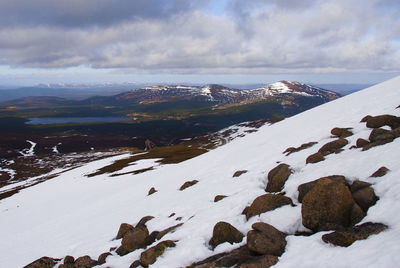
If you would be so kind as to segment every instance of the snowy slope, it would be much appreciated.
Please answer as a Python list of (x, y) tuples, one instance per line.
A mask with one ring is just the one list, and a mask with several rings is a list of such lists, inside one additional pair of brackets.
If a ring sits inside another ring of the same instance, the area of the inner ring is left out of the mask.
[[(163, 239), (178, 240), (176, 248), (167, 249), (152, 267), (183, 267), (217, 253), (236, 248), (243, 244), (221, 244), (213, 252), (208, 246), (215, 223), (222, 220), (230, 223), (246, 235), (255, 221), (264, 221), (289, 234), (305, 229), (301, 223), (301, 206), (285, 206), (246, 220), (241, 211), (265, 190), (267, 173), (280, 161), (289, 164), (295, 171), (286, 183), (284, 191), (297, 204), (297, 185), (328, 175), (339, 174), (351, 180), (360, 179), (370, 182), (380, 199), (376, 205), (371, 207), (363, 221), (381, 222), (389, 226), (389, 230), (366, 240), (356, 242), (349, 248), (334, 247), (321, 241), (324, 231), (308, 237), (288, 236), (286, 250), (275, 267), (396, 267), (400, 262), (400, 179), (400, 140), (362, 152), (358, 149), (347, 150), (359, 138), (367, 138), (370, 132), (360, 120), (366, 115), (394, 114), (400, 116), (400, 109), (395, 109), (400, 103), (400, 77), (391, 80), (326, 104), (272, 125), (261, 127), (259, 131), (233, 141), (208, 153), (176, 165), (158, 166), (155, 170), (140, 174), (115, 177), (103, 175), (88, 178), (84, 176), (113, 161), (128, 156), (123, 155), (94, 162), (62, 174), (58, 177), (24, 190), (17, 194), (0, 202), (0, 267), (21, 267), (42, 256), (63, 257), (67, 255), (78, 257), (88, 254), (94, 259), (111, 247), (120, 246), (121, 240), (113, 240), (122, 222), (136, 224), (143, 216), (150, 215), (156, 217), (147, 223), (149, 231), (161, 230), (181, 222), (185, 223), (173, 233), (167, 234)], [(335, 127), (353, 127), (355, 135), (348, 138), (349, 143), (341, 154), (327, 156), (325, 161), (314, 164), (305, 164), (305, 158), (331, 139), (330, 130)], [(141, 249), (124, 256), (110, 256), (102, 267), (127, 267), (140, 257)], [(317, 145), (286, 157), (282, 152), (288, 147), (296, 146), (315, 140)], [(368, 177), (382, 165), (392, 170), (383, 178)], [(195, 179), (200, 182), (184, 191), (177, 190), (186, 181)], [(233, 173), (238, 170), (250, 171), (237, 178), (232, 178)], [(217, 203), (213, 202), (214, 197), (220, 194), (229, 196)], [(147, 197), (148, 190), (154, 186), (159, 192)], [(182, 221), (175, 221), (176, 217), (182, 217)], [(175, 217), (167, 217), (174, 212)]]

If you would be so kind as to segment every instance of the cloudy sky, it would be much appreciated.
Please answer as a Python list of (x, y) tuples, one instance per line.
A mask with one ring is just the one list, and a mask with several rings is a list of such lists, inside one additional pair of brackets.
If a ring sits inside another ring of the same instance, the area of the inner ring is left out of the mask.
[(378, 82), (400, 74), (400, 1), (394, 0), (172, 0), (0, 0), (0, 85), (70, 82), (133, 82), (258, 83), (284, 79), (318, 83), (369, 83)]

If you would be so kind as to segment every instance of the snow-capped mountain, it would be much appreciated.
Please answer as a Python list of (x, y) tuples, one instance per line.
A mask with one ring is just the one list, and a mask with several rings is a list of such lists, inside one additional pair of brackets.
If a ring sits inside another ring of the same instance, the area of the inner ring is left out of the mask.
[[(0, 201), (0, 261), (2, 267), (21, 267), (44, 256), (49, 256), (56, 259), (44, 258), (37, 262), (76, 268), (80, 262), (101, 267), (207, 267), (268, 267), (274, 264), (279, 267), (397, 267), (400, 262), (400, 215), (400, 164), (399, 160), (400, 144), (399, 132), (400, 77), (330, 102), (271, 125), (266, 125), (247, 135), (200, 156), (175, 165), (154, 165), (157, 159), (137, 162), (122, 169), (120, 173), (135, 170), (150, 169), (135, 175), (129, 174), (116, 177), (111, 173), (97, 173), (99, 169), (131, 155), (123, 154), (96, 161), (55, 175), (53, 179), (35, 185)], [(290, 90), (307, 94), (314, 90), (302, 85), (282, 83), (256, 90), (265, 94), (284, 94)], [(286, 178), (276, 192), (268, 189), (279, 165), (284, 164), (282, 173)], [(332, 204), (334, 209), (325, 209), (311, 224), (308, 220), (308, 208), (317, 209)], [(266, 193), (273, 204), (268, 203), (269, 209), (257, 211), (255, 202), (265, 198)], [(325, 215), (338, 212), (340, 224)], [(217, 226), (221, 226), (229, 233), (224, 238)], [(204, 89), (204, 94), (212, 94), (214, 88)], [(336, 245), (350, 242), (346, 247)], [(272, 246), (264, 248), (265, 242)], [(217, 264), (224, 260), (225, 265)]]

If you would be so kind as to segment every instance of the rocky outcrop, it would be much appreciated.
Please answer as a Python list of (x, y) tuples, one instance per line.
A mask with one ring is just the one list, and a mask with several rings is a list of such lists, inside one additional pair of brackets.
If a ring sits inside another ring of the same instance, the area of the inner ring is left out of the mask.
[(322, 240), (326, 243), (329, 243), (338, 246), (347, 247), (353, 244), (355, 241), (367, 239), (371, 235), (378, 234), (389, 227), (381, 223), (374, 223), (368, 222), (361, 225), (350, 228), (343, 231), (336, 231), (332, 233), (326, 234), (322, 236)]
[(217, 202), (227, 197), (226, 195), (217, 195), (216, 197), (215, 195), (214, 202)]
[(191, 180), (193, 181), (188, 181), (183, 184), (180, 188), (179, 190), (182, 191), (187, 188), (192, 186), (198, 183), (198, 181), (196, 180)]
[(277, 166), (271, 170), (268, 174), (268, 181), (266, 189), (266, 192), (280, 192), (282, 189), (286, 181), (289, 177), (291, 173), (291, 170), (289, 165), (282, 163)]
[(284, 155), (286, 152), (286, 156), (288, 156), (293, 153), (301, 151), (311, 147), (316, 144), (318, 143), (316, 142), (308, 142), (310, 143), (305, 143), (298, 147), (290, 147), (286, 149), (283, 153)]
[(390, 171), (389, 169), (383, 166), (381, 167), (370, 176), (373, 177), (382, 177), (387, 174), (388, 171)]
[(306, 164), (311, 163), (317, 163), (322, 161), (325, 160), (324, 155), (322, 153), (318, 152), (316, 153), (315, 153), (307, 157), (306, 162)]
[(140, 258), (140, 263), (143, 267), (147, 267), (151, 264), (155, 263), (158, 257), (162, 255), (166, 249), (171, 247), (175, 247), (176, 245), (173, 241), (169, 240), (167, 240), (159, 243), (155, 246), (148, 249), (141, 253)]
[(243, 239), (244, 235), (229, 223), (220, 221), (222, 222), (219, 222), (214, 226), (213, 233), (212, 237), (209, 243), (212, 247), (213, 248), (214, 248), (220, 244), (226, 242), (228, 242), (232, 244), (241, 242)]
[(278, 256), (282, 255), (285, 249), (286, 245), (286, 238), (285, 240), (286, 235), (272, 226), (263, 222), (253, 223), (252, 227), (254, 230), (249, 231), (247, 234), (247, 245), (250, 250), (258, 254), (265, 255), (271, 255)]
[(238, 170), (240, 171), (236, 171), (233, 175), (233, 177), (238, 177), (242, 175), (243, 174), (247, 173), (249, 171), (245, 170)]
[(331, 134), (337, 137), (341, 138), (345, 138), (353, 135), (353, 134), (350, 130), (353, 128), (336, 128), (338, 127), (331, 129)]
[(253, 216), (258, 215), (265, 212), (273, 210), (282, 206), (292, 204), (292, 200), (291, 199), (287, 197), (282, 195), (268, 194), (264, 194), (256, 198), (247, 210), (246, 217), (248, 219)]

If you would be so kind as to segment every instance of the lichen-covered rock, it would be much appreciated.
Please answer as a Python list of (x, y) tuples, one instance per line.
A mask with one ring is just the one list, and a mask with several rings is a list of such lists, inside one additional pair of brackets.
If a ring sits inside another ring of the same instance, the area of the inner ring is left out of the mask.
[(83, 256), (76, 259), (74, 264), (74, 268), (90, 268), (95, 266), (98, 265), (97, 261), (91, 259), (90, 256), (86, 256), (88, 255), (84, 256)]
[(340, 183), (346, 184), (346, 181), (344, 176), (338, 175), (334, 175), (325, 177), (309, 182), (299, 185), (298, 188), (299, 195), (298, 196), (298, 201), (301, 203), (304, 197), (320, 180), (325, 178), (328, 179), (339, 182)]
[(364, 212), (367, 212), (368, 209), (376, 203), (378, 199), (372, 187), (366, 187), (356, 191), (352, 194), (355, 201), (361, 208)]
[(117, 234), (116, 239), (120, 239), (123, 238), (124, 235), (129, 231), (133, 230), (134, 228), (133, 226), (127, 223), (122, 223), (120, 226), (120, 227)]
[(214, 202), (217, 202), (227, 197), (226, 195), (217, 195), (216, 197), (215, 195)]
[(220, 221), (222, 222), (219, 222), (214, 226), (213, 233), (212, 237), (209, 243), (212, 247), (213, 248), (214, 248), (220, 244), (226, 242), (228, 242), (232, 244), (241, 242), (243, 239), (244, 235), (229, 223)]
[(386, 175), (389, 170), (389, 169), (383, 166), (381, 167), (370, 176), (373, 177), (381, 177), (385, 175)]
[(347, 140), (343, 138), (339, 138), (339, 139), (329, 142), (322, 146), (318, 151), (319, 152), (323, 155), (325, 156), (333, 153), (337, 153), (341, 151), (343, 149), (340, 149), (348, 144), (348, 140)]
[(393, 115), (384, 114), (386, 115), (372, 116), (368, 117), (366, 120), (366, 126), (369, 128), (379, 128), (383, 126), (389, 126), (393, 129), (399, 127), (400, 127), (400, 117), (397, 117)]
[(51, 268), (55, 266), (57, 262), (57, 259), (52, 258), (48, 257), (43, 257), (23, 267), (26, 268)]
[(193, 181), (188, 181), (183, 184), (180, 188), (179, 190), (182, 191), (187, 188), (192, 186), (198, 183), (198, 181), (196, 180), (191, 180)]
[(286, 245), (286, 235), (282, 232), (278, 230), (274, 227), (265, 223), (259, 222), (253, 224), (252, 227), (254, 230), (249, 231), (247, 234), (247, 245), (250, 250), (258, 254), (267, 255), (273, 255), (278, 256), (282, 255), (285, 249)]
[(326, 243), (329, 243), (338, 246), (347, 247), (353, 244), (355, 241), (367, 239), (371, 235), (378, 234), (389, 227), (381, 223), (374, 223), (368, 222), (361, 225), (346, 229), (345, 231), (336, 231), (322, 236), (322, 240)]
[(240, 171), (236, 171), (233, 175), (233, 177), (238, 177), (242, 175), (243, 174), (247, 173), (249, 171), (245, 170), (238, 170)]
[(282, 206), (292, 204), (292, 200), (286, 196), (280, 195), (269, 194), (265, 194), (256, 198), (250, 206), (248, 210), (247, 209), (246, 218), (248, 219), (253, 216), (258, 215), (265, 212), (273, 210)]
[(167, 240), (159, 243), (155, 246), (148, 249), (141, 253), (140, 260), (141, 265), (144, 267), (149, 267), (147, 266), (156, 262), (157, 258), (163, 254), (166, 248), (173, 247), (177, 246), (176, 245), (173, 241), (169, 240)]
[(126, 233), (121, 242), (121, 246), (117, 249), (117, 253), (122, 256), (137, 249), (146, 247), (149, 235), (148, 229), (145, 227), (141, 227), (143, 228), (136, 228), (133, 230)]
[(148, 196), (153, 194), (157, 192), (157, 190), (153, 187), (149, 190), (148, 195)]
[(339, 227), (347, 227), (351, 225), (351, 215), (353, 207), (355, 203), (348, 187), (343, 183), (326, 178), (321, 178), (317, 183), (304, 197), (302, 201), (302, 222), (304, 226), (314, 231), (318, 231), (335, 229)]
[(348, 137), (353, 135), (353, 133), (349, 130), (353, 128), (336, 128), (338, 127), (331, 129), (331, 134), (338, 137), (343, 138)]
[(266, 189), (266, 192), (280, 192), (282, 189), (286, 181), (289, 177), (291, 173), (291, 170), (289, 165), (282, 163), (277, 166), (271, 170), (268, 174), (268, 181)]
[(318, 152), (316, 153), (315, 153), (307, 157), (306, 162), (306, 164), (313, 163), (317, 163), (322, 161), (325, 160), (324, 155), (322, 153)]

